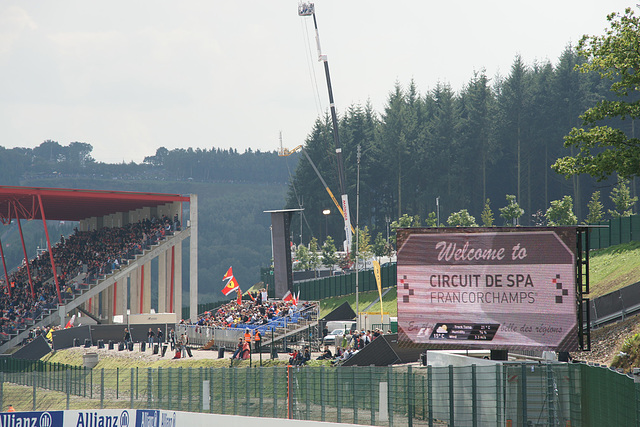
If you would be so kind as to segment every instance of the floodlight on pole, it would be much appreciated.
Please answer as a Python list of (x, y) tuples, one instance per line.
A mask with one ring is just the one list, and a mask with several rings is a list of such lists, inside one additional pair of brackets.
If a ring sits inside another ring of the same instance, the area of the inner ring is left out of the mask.
[(325, 242), (328, 235), (328, 217), (331, 213), (331, 210), (329, 209), (324, 209), (322, 212), (325, 217)]

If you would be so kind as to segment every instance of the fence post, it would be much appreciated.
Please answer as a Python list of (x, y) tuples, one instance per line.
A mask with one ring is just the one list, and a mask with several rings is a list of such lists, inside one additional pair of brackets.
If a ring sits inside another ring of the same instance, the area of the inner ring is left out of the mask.
[(373, 375), (373, 366), (369, 366), (369, 382), (370, 404), (370, 421), (371, 425), (376, 425), (375, 418), (375, 393), (376, 387), (374, 386)]
[(71, 372), (68, 368), (66, 371), (65, 377), (66, 385), (66, 410), (69, 410), (70, 406), (70, 391), (71, 393), (70, 386), (70, 376)]
[(337, 366), (335, 373), (336, 406), (337, 408), (337, 422), (341, 424), (341, 418), (342, 396), (342, 389), (340, 379), (341, 368)]
[(358, 409), (356, 401), (356, 368), (351, 367), (351, 370), (352, 374), (351, 395), (352, 399), (353, 419), (353, 424), (358, 424), (358, 413), (357, 409)]
[(134, 368), (131, 368), (130, 371), (130, 409), (133, 409), (134, 407)]
[(326, 383), (325, 378), (325, 373), (324, 366), (320, 366), (320, 377), (319, 381), (320, 391), (320, 395), (321, 417), (321, 421), (324, 422), (325, 420), (325, 412), (324, 391), (324, 384)]
[(4, 409), (4, 384), (5, 380), (4, 375), (4, 371), (0, 371), (0, 411), (3, 407)]
[(100, 394), (100, 409), (104, 409), (104, 368), (101, 368), (101, 375)]
[(225, 388), (225, 376), (226, 368), (223, 367), (221, 371), (222, 380), (221, 381), (221, 388), (220, 386), (221, 392), (221, 413), (225, 415), (225, 397), (226, 393), (224, 392)]
[(36, 370), (32, 371), (33, 381), (33, 388), (32, 392), (33, 400), (32, 410), (36, 412), (36, 371), (34, 371)]
[(393, 403), (392, 396), (396, 397), (395, 396), (395, 391), (396, 393), (395, 387), (392, 387), (392, 379), (394, 378), (392, 365), (389, 365), (387, 373), (388, 389), (388, 393), (387, 393), (389, 401), (388, 405), (388, 409), (389, 427), (393, 427)]
[(270, 369), (272, 369), (272, 373), (273, 379), (272, 377), (273, 389), (273, 417), (277, 419), (277, 403), (278, 399), (277, 390), (277, 373), (278, 369), (274, 367)]
[(162, 406), (162, 367), (158, 367), (158, 371), (157, 388), (158, 388), (157, 395), (157, 407), (159, 410)]
[(192, 367), (188, 367), (187, 373), (188, 379), (188, 411), (191, 412), (192, 408)]
[(413, 415), (414, 417), (413, 410), (413, 377), (412, 366), (408, 366), (407, 373), (407, 388), (405, 392), (407, 396), (407, 409), (408, 427), (413, 427)]
[(198, 407), (198, 412), (202, 413), (203, 411), (204, 403), (203, 405), (204, 391), (204, 385), (203, 380), (204, 382), (203, 373), (203, 369), (201, 366), (199, 369), (199, 391), (200, 389), (199, 397), (200, 395)]
[(249, 388), (251, 369), (249, 368), (250, 369), (245, 368), (245, 395), (246, 399), (245, 408), (245, 416), (249, 416), (250, 391), (250, 386)]
[(433, 368), (430, 364), (427, 367), (427, 382), (428, 404), (428, 413), (429, 427), (434, 427), (433, 412), (433, 383), (432, 372)]
[(179, 367), (178, 370), (178, 410), (182, 410), (182, 367)]
[(145, 409), (151, 409), (152, 407), (152, 393), (153, 387), (152, 374), (152, 370), (149, 366), (149, 368), (147, 368), (147, 408)]
[(120, 399), (119, 398), (119, 382), (120, 384), (119, 377), (119, 367), (117, 367), (116, 370), (116, 400)]
[(454, 403), (455, 393), (454, 395), (453, 365), (448, 365), (449, 381), (449, 415), (450, 419), (449, 422), (449, 426), (454, 427), (455, 423), (454, 419), (455, 415), (454, 409), (455, 409)]
[(527, 382), (526, 378), (527, 372), (525, 363), (521, 363), (521, 373), (522, 379), (521, 383), (522, 391), (522, 425), (527, 425)]
[(263, 395), (264, 391), (263, 384), (263, 378), (264, 368), (260, 367), (262, 368), (259, 368), (259, 388), (260, 392), (259, 397), (259, 417), (264, 417), (263, 408)]
[(477, 395), (477, 374), (476, 370), (477, 366), (476, 364), (471, 364), (472, 372), (472, 391), (471, 389), (472, 397), (472, 423), (473, 427), (478, 427), (478, 418)]

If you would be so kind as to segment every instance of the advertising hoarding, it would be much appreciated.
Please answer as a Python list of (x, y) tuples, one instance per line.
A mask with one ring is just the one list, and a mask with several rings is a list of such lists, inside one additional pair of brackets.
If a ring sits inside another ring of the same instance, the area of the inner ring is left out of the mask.
[(397, 275), (399, 345), (435, 349), (492, 349), (574, 351), (578, 344), (576, 286), (576, 227), (515, 227), (511, 228), (469, 228), (401, 229), (397, 231), (398, 252)]

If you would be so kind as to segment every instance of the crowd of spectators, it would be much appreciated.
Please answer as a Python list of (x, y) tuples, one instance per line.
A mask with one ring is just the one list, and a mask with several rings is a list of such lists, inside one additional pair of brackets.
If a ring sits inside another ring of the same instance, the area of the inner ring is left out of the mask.
[(198, 317), (196, 324), (200, 326), (206, 326), (222, 328), (244, 328), (249, 327), (252, 329), (258, 326), (266, 325), (275, 320), (288, 317), (293, 317), (297, 314), (301, 314), (305, 315), (313, 305), (311, 302), (301, 302), (299, 306), (290, 301), (272, 300), (262, 299), (260, 292), (258, 297), (253, 297), (249, 300), (242, 300), (242, 304), (238, 305), (236, 300), (223, 305), (216, 310), (208, 311)]
[[(58, 282), (63, 302), (73, 299), (83, 286), (93, 283), (99, 278), (115, 270), (169, 233), (180, 230), (177, 214), (173, 219), (165, 216), (159, 219), (147, 219), (120, 227), (103, 228), (90, 231), (80, 231), (76, 228), (73, 234), (67, 238), (61, 236), (60, 241), (51, 249), (58, 276)], [(0, 295), (0, 341), (9, 339), (12, 335), (27, 328), (28, 324), (42, 316), (44, 310), (56, 308), (59, 302), (49, 254), (47, 250), (29, 262), (29, 270), (25, 262), (8, 276), (11, 289), (10, 295), (3, 277)], [(30, 289), (33, 284), (33, 295)]]

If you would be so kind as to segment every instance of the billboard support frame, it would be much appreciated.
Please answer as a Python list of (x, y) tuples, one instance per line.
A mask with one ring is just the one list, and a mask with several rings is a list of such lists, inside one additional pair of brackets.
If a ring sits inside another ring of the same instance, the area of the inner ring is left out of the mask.
[(589, 237), (589, 231), (588, 227), (576, 227), (576, 254), (576, 281), (578, 328), (578, 342), (581, 351), (591, 351), (590, 332), (590, 312), (589, 307), (590, 299), (584, 296), (589, 294), (589, 250), (590, 246)]

